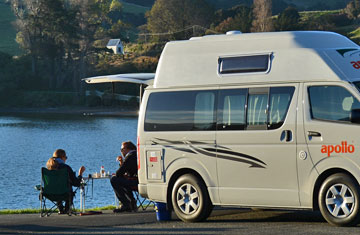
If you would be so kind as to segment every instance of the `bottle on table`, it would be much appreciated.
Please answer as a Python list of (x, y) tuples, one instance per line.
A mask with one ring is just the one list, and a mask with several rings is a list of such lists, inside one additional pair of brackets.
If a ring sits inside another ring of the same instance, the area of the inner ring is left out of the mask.
[(101, 166), (100, 173), (100, 177), (105, 177), (106, 175), (105, 171), (104, 166)]

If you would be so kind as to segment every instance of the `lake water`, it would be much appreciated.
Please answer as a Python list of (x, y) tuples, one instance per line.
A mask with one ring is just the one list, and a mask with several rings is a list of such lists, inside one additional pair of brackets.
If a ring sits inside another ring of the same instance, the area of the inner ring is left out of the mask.
[[(84, 176), (99, 171), (103, 165), (106, 172), (114, 173), (119, 167), (116, 157), (120, 154), (121, 143), (129, 139), (136, 145), (137, 125), (137, 118), (106, 117), (57, 115), (30, 115), (26, 116), (0, 116), (0, 209), (39, 208), (38, 191), (34, 190), (35, 185), (40, 184), (41, 176), (41, 169), (52, 155), (55, 149), (60, 148), (65, 150), (68, 157), (67, 164), (71, 166), (76, 173), (81, 165), (87, 167)], [(94, 180), (93, 191), (91, 186), (87, 188), (86, 208), (90, 208), (115, 204), (113, 191), (109, 180)], [(78, 191), (74, 200), (75, 207), (80, 208), (80, 195)]]

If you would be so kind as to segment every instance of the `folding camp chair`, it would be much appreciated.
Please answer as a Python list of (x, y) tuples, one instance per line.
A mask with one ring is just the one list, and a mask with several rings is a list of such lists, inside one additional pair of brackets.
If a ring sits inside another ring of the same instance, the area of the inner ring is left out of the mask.
[[(151, 204), (155, 205), (155, 202), (149, 200), (145, 198), (141, 198), (139, 193), (138, 191), (138, 187), (137, 185), (129, 188), (133, 194), (136, 201), (137, 206), (137, 210), (141, 208), (143, 209), (141, 210), (146, 210)], [(115, 202), (118, 208), (118, 204), (119, 206), (121, 202), (120, 202), (115, 193)], [(134, 177), (124, 176), (128, 179), (133, 180), (137, 180), (137, 177)]]
[[(39, 199), (40, 201), (40, 207), (41, 211), (39, 217), (48, 216), (56, 210), (58, 201), (69, 201), (69, 208), (68, 215), (72, 215), (72, 206), (73, 208), (72, 198), (73, 194), (72, 189), (69, 183), (68, 177), (68, 172), (66, 168), (64, 168), (57, 170), (49, 170), (45, 168), (42, 168), (41, 171), (42, 178), (41, 183)], [(46, 202), (47, 200), (54, 204), (49, 210), (46, 206)]]
[[(137, 209), (143, 208), (142, 209), (142, 210), (146, 210), (151, 204), (155, 205), (156, 204), (152, 201), (150, 201), (145, 198), (140, 198), (139, 191), (138, 193), (138, 188), (139, 187), (135, 186), (131, 188), (137, 202)], [(145, 204), (146, 203), (148, 204)]]

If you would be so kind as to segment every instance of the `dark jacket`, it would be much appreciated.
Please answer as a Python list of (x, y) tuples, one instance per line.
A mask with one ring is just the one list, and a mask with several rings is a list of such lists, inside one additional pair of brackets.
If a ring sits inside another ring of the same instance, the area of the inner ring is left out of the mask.
[(69, 175), (69, 179), (71, 186), (79, 187), (82, 179), (82, 176), (78, 175), (80, 176), (76, 177), (75, 173), (69, 165), (62, 163), (61, 162), (57, 168), (59, 169), (66, 168), (67, 168), (68, 173)]
[(125, 175), (129, 177), (137, 177), (137, 157), (136, 150), (135, 150), (131, 152), (130, 152), (126, 155), (123, 163), (120, 167), (116, 172), (116, 176), (118, 177), (122, 177)]

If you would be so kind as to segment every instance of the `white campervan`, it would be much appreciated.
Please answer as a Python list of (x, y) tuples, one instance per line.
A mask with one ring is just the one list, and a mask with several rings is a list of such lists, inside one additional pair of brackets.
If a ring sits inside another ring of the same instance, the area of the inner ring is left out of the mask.
[(360, 47), (345, 37), (332, 32), (278, 32), (206, 36), (167, 43), (163, 51), (157, 68), (154, 83), (145, 90), (139, 115), (138, 130), (138, 147), (139, 191), (142, 196), (155, 201), (166, 202), (183, 221), (198, 221), (206, 219), (215, 205), (280, 208), (319, 209), (326, 220), (332, 224), (343, 226), (358, 224), (360, 217), (360, 124)]
[(160, 58), (153, 83), (148, 80), (140, 109), (138, 127), (138, 163), (139, 191), (142, 196), (155, 201), (166, 202), (182, 221), (192, 222), (207, 219), (214, 205), (227, 206), (320, 210), (325, 219), (332, 224), (340, 226), (356, 225), (360, 220), (360, 67), (360, 47), (345, 37), (332, 32), (279, 32), (243, 34), (214, 35), (167, 43)]

